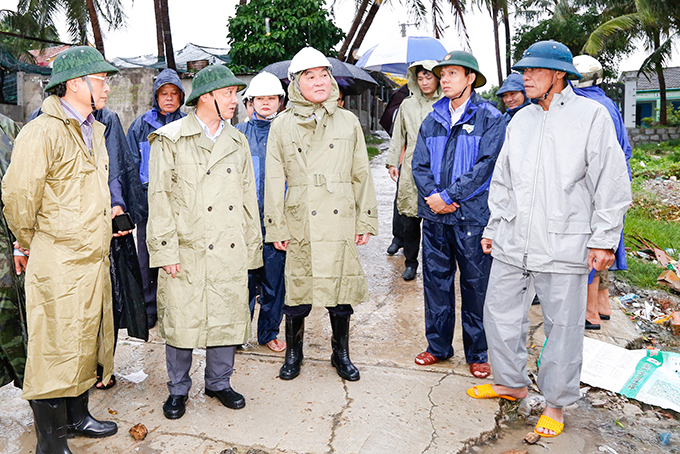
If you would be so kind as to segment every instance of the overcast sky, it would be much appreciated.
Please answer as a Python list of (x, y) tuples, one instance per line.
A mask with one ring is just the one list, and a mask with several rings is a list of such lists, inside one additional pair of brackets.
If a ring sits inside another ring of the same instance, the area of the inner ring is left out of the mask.
[[(179, 50), (189, 42), (200, 45), (214, 47), (227, 47), (227, 19), (235, 14), (236, 0), (169, 0), (169, 8), (174, 49)], [(105, 49), (107, 58), (120, 57), (129, 57), (156, 53), (155, 21), (152, 0), (122, 0), (128, 17), (127, 26), (125, 30), (105, 31)], [(481, 70), (492, 84), (497, 84), (492, 24), (488, 14), (474, 9), (466, 14), (465, 18), (473, 53), (479, 61)], [(398, 0), (391, 0), (392, 5), (386, 3), (382, 5), (360, 49), (360, 53), (382, 41), (393, 39), (400, 36), (399, 22), (409, 22), (405, 8), (401, 6)], [(355, 0), (336, 0), (335, 11), (335, 23), (347, 33), (354, 16)], [(461, 49), (461, 44), (451, 16), (449, 16), (451, 25), (445, 32), (444, 38), (448, 45), (448, 50)], [(645, 57), (644, 52), (638, 52), (621, 63), (619, 70), (637, 70)], [(406, 31), (408, 35), (433, 36), (431, 24), (426, 23), (419, 27), (409, 26)], [(0, 9), (16, 9), (17, 0), (0, 0)], [(671, 65), (680, 65), (680, 54), (676, 51)], [(60, 33), (63, 40), (68, 41), (65, 27), (60, 27)], [(501, 40), (503, 32), (501, 27)]]

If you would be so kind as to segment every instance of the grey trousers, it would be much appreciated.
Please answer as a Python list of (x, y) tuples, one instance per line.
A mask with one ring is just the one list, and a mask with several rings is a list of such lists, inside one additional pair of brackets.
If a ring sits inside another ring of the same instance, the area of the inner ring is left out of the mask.
[[(218, 347), (207, 347), (206, 352), (205, 381), (205, 388), (212, 391), (218, 391), (230, 388), (230, 378), (233, 372), (236, 346), (220, 346)], [(169, 379), (167, 383), (170, 395), (187, 395), (191, 387), (192, 381), (189, 374), (192, 363), (192, 349), (184, 349), (176, 348), (166, 344), (166, 362)]]
[(541, 357), (538, 378), (538, 385), (549, 406), (560, 409), (577, 401), (580, 396), (579, 391), (587, 295), (587, 275), (532, 272), (526, 273), (520, 268), (494, 260), (491, 269), (484, 309), (484, 323), (490, 361), (493, 368), (494, 383), (512, 388), (521, 388), (531, 384), (527, 371), (527, 335), (530, 324), (528, 314), (534, 295), (532, 285), (541, 302), (546, 340)]

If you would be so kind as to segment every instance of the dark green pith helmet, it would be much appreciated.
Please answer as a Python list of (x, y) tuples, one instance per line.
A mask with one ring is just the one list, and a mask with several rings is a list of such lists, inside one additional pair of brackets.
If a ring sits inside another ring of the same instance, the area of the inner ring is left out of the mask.
[(197, 73), (192, 82), (192, 91), (186, 102), (186, 106), (195, 106), (199, 97), (204, 94), (209, 93), (215, 90), (232, 86), (238, 86), (239, 91), (247, 86), (247, 84), (234, 76), (233, 72), (225, 66), (221, 65), (212, 65), (203, 69)]
[(84, 76), (92, 74), (103, 73), (110, 75), (118, 73), (118, 69), (106, 62), (100, 52), (93, 48), (88, 46), (76, 46), (68, 49), (57, 56), (53, 63), (52, 74), (49, 82), (44, 91), (48, 91), (61, 83)]
[(439, 79), (441, 72), (441, 68), (444, 66), (455, 65), (465, 67), (475, 72), (477, 76), (473, 88), (477, 88), (486, 84), (486, 78), (479, 70), (479, 66), (476, 58), (470, 53), (462, 51), (452, 51), (445, 56), (443, 60), (433, 67), (433, 72)]

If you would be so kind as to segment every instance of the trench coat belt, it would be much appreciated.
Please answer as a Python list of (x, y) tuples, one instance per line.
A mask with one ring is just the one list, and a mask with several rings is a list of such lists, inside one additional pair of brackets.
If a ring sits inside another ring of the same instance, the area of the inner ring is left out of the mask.
[(333, 192), (334, 188), (334, 183), (352, 183), (352, 176), (347, 174), (310, 174), (310, 175), (299, 177), (288, 177), (286, 181), (289, 187), (300, 186), (321, 186), (326, 185), (329, 192)]

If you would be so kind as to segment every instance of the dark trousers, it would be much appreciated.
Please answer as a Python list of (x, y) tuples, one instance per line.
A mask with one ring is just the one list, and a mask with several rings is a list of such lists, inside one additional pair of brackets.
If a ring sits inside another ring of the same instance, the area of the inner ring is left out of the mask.
[[(289, 317), (307, 317), (311, 311), (313, 305), (286, 306), (282, 309), (284, 314)], [(332, 307), (327, 307), (328, 312), (338, 316), (348, 316), (353, 314), (353, 309), (351, 305), (347, 304), (342, 304)]]
[(137, 234), (138, 260), (142, 278), (142, 282), (147, 313), (147, 318), (155, 320), (157, 317), (157, 305), (156, 298), (158, 275), (158, 268), (149, 268), (149, 253), (146, 242), (146, 229), (147, 221), (146, 219), (137, 223)]
[[(230, 378), (233, 372), (236, 346), (218, 346), (216, 347), (207, 347), (206, 352), (205, 379), (205, 388), (212, 391), (218, 391), (230, 388)], [(169, 379), (167, 384), (170, 395), (188, 395), (192, 382), (189, 374), (192, 363), (192, 355), (193, 349), (184, 349), (176, 348), (166, 344), (166, 363)]]
[(417, 217), (411, 217), (400, 214), (397, 208), (397, 203), (398, 191), (394, 201), (392, 230), (394, 238), (399, 245), (403, 247), (403, 251), (405, 259), (405, 267), (412, 267), (417, 269), (418, 265), (418, 256), (421, 238), (421, 219)]
[(428, 342), (427, 351), (439, 359), (447, 359), (454, 355), (452, 344), (455, 322), (455, 274), (457, 264), (460, 271), (461, 297), (461, 311), (464, 349), (467, 363), (483, 363), (488, 361), (486, 340), (483, 322), (483, 310), (492, 258), (482, 252), (480, 243), (483, 231), (483, 226), (448, 225), (423, 219), (423, 271), (426, 335)]
[(266, 344), (277, 337), (282, 319), (285, 299), (285, 264), (286, 256), (285, 252), (277, 250), (271, 243), (265, 243), (263, 249), (264, 267), (249, 271), (249, 302), (252, 319), (256, 302), (259, 296), (260, 307), (257, 330), (258, 343), (262, 345)]

